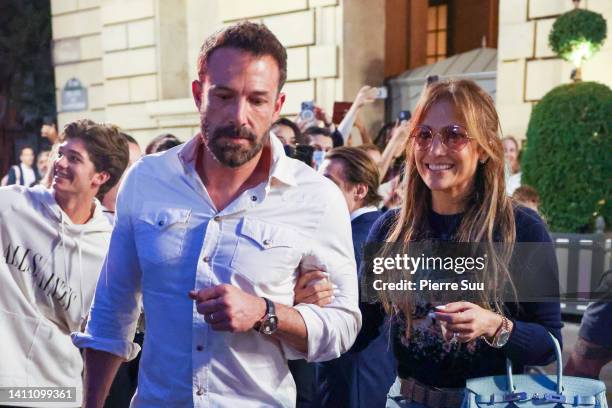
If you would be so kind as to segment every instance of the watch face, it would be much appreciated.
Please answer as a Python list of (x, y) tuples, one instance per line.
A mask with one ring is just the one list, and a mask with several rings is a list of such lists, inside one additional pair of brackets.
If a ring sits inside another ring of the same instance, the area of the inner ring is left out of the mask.
[(508, 341), (510, 336), (510, 332), (505, 330), (501, 330), (503, 331), (499, 333), (499, 336), (496, 342), (497, 347), (501, 347), (505, 345)]
[(276, 316), (269, 316), (262, 324), (261, 328), (261, 332), (269, 335), (274, 333), (277, 329), (278, 324), (278, 320)]

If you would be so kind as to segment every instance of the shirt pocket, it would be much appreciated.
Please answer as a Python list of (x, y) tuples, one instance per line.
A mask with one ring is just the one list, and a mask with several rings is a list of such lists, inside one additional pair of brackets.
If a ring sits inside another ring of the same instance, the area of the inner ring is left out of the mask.
[(183, 250), (186, 231), (191, 213), (191, 209), (179, 208), (170, 208), (159, 205), (154, 207), (151, 205), (146, 205), (140, 216), (138, 216), (134, 228), (136, 241), (139, 257), (143, 260), (156, 264), (173, 260), (181, 256)]
[(256, 284), (265, 284), (276, 283), (292, 278), (301, 258), (301, 253), (298, 247), (299, 238), (296, 233), (286, 227), (282, 227), (255, 219), (244, 217), (238, 227), (238, 237), (236, 247), (230, 265), (234, 271)]

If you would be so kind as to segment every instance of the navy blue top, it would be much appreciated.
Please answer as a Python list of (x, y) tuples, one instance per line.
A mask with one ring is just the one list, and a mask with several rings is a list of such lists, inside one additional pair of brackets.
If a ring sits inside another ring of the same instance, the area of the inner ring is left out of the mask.
[[(403, 336), (405, 331), (401, 317), (393, 319), (392, 330), (394, 350), (398, 363), (398, 375), (402, 378), (412, 377), (430, 386), (443, 387), (465, 387), (465, 380), (469, 378), (503, 374), (505, 370), (505, 360), (507, 356), (512, 360), (514, 372), (522, 372), (525, 365), (546, 365), (554, 359), (554, 345), (548, 334), (550, 331), (561, 343), (561, 315), (559, 302), (554, 300), (545, 302), (533, 302), (505, 303), (504, 313), (515, 324), (509, 340), (500, 350), (489, 346), (480, 339), (466, 344), (457, 343), (450, 345), (438, 336), (429, 335), (425, 329), (425, 335), (407, 339)], [(516, 207), (515, 212), (516, 234), (516, 242), (532, 242), (551, 243), (540, 246), (536, 255), (539, 274), (548, 274), (556, 280), (558, 274), (556, 258), (551, 239), (544, 223), (535, 212), (524, 207)], [(442, 215), (431, 212), (428, 220), (434, 240), (452, 240), (462, 219), (462, 214), (454, 215)], [(386, 213), (375, 223), (368, 237), (368, 242), (377, 243), (384, 242), (397, 213), (397, 209)], [(509, 269), (514, 278), (513, 270), (518, 262), (513, 257)]]
[[(339, 358), (317, 365), (318, 394), (320, 406), (332, 408), (384, 407), (387, 393), (396, 377), (396, 367), (389, 335), (388, 325), (382, 324), (384, 320), (380, 305), (374, 305), (367, 303), (360, 303), (363, 324), (360, 332), (353, 347)], [(383, 213), (376, 211), (363, 214), (356, 218), (351, 222), (354, 249), (358, 270), (362, 259), (362, 247), (365, 242), (371, 227)]]

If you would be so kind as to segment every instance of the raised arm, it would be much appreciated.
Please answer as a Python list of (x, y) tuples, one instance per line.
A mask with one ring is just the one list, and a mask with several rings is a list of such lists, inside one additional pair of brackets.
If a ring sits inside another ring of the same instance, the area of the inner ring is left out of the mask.
[(365, 104), (372, 103), (376, 98), (378, 92), (377, 88), (369, 86), (363, 86), (357, 94), (354, 101), (346, 115), (338, 126), (338, 129), (342, 135), (344, 140), (344, 144), (346, 144), (359, 111)]

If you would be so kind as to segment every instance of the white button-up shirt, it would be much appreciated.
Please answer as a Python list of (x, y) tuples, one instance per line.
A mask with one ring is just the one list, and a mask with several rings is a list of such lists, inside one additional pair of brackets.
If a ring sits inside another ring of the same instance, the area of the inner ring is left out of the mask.
[[(295, 406), (295, 385), (287, 366), (287, 359), (305, 358), (311, 362), (334, 359), (351, 347), (361, 326), (361, 317), (358, 305), (358, 288), (348, 211), (342, 194), (334, 184), (301, 162), (286, 157), (279, 139), (271, 134), (272, 166), (268, 180), (244, 192), (222, 211), (217, 211), (195, 169), (197, 150), (203, 148), (199, 137), (159, 155), (146, 156), (132, 167), (120, 190), (115, 225), (108, 254), (100, 277), (85, 333), (73, 333), (73, 341), (78, 347), (102, 350), (130, 360), (137, 355), (140, 347), (132, 342), (142, 301), (145, 311), (146, 335), (140, 365), (138, 389), (132, 407), (230, 407)], [(333, 302), (325, 307), (303, 304), (295, 305), (305, 322), (308, 334), (308, 352), (304, 354), (272, 337), (254, 331), (235, 333), (212, 330), (187, 295), (189, 291), (223, 283), (234, 285), (245, 291), (291, 307), (294, 302), (294, 287), (299, 271), (326, 270), (339, 291)]]

